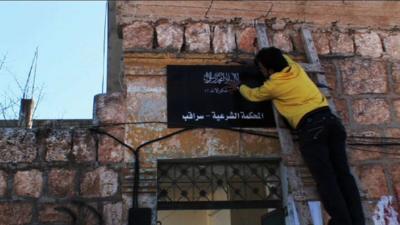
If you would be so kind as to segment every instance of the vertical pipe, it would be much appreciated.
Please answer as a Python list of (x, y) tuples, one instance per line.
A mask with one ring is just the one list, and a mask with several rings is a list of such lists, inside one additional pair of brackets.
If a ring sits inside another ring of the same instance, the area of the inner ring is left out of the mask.
[(34, 101), (33, 99), (21, 99), (21, 103), (20, 108), (18, 125), (19, 127), (30, 128), (28, 129), (32, 128), (33, 120)]

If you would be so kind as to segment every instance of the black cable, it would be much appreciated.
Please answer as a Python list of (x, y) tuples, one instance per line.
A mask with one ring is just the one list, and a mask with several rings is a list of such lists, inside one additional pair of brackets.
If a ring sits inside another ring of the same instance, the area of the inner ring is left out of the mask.
[[(276, 135), (261, 133), (256, 131), (241, 129), (243, 128), (234, 128), (226, 126), (219, 126), (193, 125), (189, 125), (192, 127), (201, 128), (205, 128), (218, 129), (227, 130), (254, 135), (259, 136), (278, 139), (280, 138)], [(119, 126), (122, 125), (130, 125), (151, 124), (162, 124), (176, 126), (188, 126), (187, 124), (181, 123), (173, 123), (161, 121), (146, 121), (144, 122), (135, 122), (113, 123), (108, 123), (97, 125), (99, 127)], [(381, 139), (390, 140), (400, 140), (400, 138), (394, 137), (373, 137), (359, 136), (351, 135), (346, 137), (349, 139), (370, 139), (383, 140)], [(395, 143), (391, 142), (392, 145), (400, 145), (400, 142), (399, 142)], [(358, 143), (363, 144), (362, 142), (358, 142), (350, 141), (352, 143)]]
[(96, 125), (99, 127), (108, 127), (112, 126), (129, 125), (151, 124), (159, 124), (176, 126), (180, 126), (198, 128), (202, 128), (207, 129), (205, 128), (216, 129), (227, 130), (232, 131), (249, 134), (259, 136), (278, 139), (279, 138), (277, 135), (267, 134), (249, 130), (247, 130), (239, 128), (234, 128), (227, 126), (221, 126), (199, 125), (201, 124), (193, 125), (189, 125), (182, 123), (174, 123), (159, 121), (148, 121), (144, 122), (135, 122), (115, 123), (109, 123)]
[(124, 142), (120, 140), (116, 137), (109, 133), (103, 130), (97, 128), (91, 127), (93, 128), (89, 128), (89, 130), (93, 131), (100, 134), (103, 134), (110, 137), (122, 145), (130, 150), (134, 153), (135, 152), (135, 148), (129, 145), (128, 145)]
[(191, 127), (189, 128), (185, 128), (168, 134), (158, 138), (147, 141), (138, 146), (136, 149), (122, 141), (113, 135), (103, 130), (96, 128), (90, 128), (90, 130), (100, 134), (102, 134), (110, 137), (119, 143), (133, 152), (135, 161), (134, 166), (134, 181), (133, 186), (132, 203), (132, 207), (134, 208), (138, 208), (138, 193), (140, 178), (140, 158), (139, 152), (140, 154), (140, 149), (148, 145), (171, 137), (180, 133), (182, 133), (191, 130), (196, 129), (196, 127)]
[[(161, 121), (142, 121), (138, 122), (134, 122), (112, 123), (107, 123), (95, 125), (79, 126), (72, 126), (75, 128), (85, 128), (87, 129), (99, 127), (108, 127), (125, 125), (129, 125), (152, 124), (162, 124), (167, 125), (187, 127), (189, 125), (182, 123), (173, 123)], [(226, 126), (194, 125), (190, 125), (190, 127), (202, 128), (221, 129), (229, 130), (237, 132), (245, 133), (264, 137), (274, 138), (278, 139), (279, 137), (277, 135), (273, 135), (262, 133), (257, 132), (255, 131), (238, 128), (234, 128)], [(350, 135), (352, 136), (347, 136), (348, 139), (354, 138), (355, 139), (370, 139), (383, 140), (381, 139), (390, 140), (398, 140), (400, 141), (400, 138), (394, 137), (372, 137), (360, 136)], [(52, 128), (52, 126), (44, 125), (40, 126), (35, 126), (35, 128)], [(393, 143), (400, 146), (400, 142), (397, 143)]]
[[(138, 193), (140, 178), (140, 149), (146, 146), (151, 144), (168, 138), (181, 133), (191, 130), (201, 128), (206, 128), (201, 126), (194, 126), (186, 128), (168, 134), (161, 137), (144, 142), (135, 149), (135, 148), (128, 145), (111, 134), (103, 130), (96, 128), (92, 128), (90, 129), (102, 134), (107, 135), (116, 141), (129, 149), (133, 152), (135, 160), (134, 169), (134, 180), (133, 187), (132, 202), (133, 208), (138, 208)], [(272, 138), (279, 138), (279, 137), (271, 135), (262, 134), (257, 132), (251, 132), (240, 129), (233, 128), (227, 127), (212, 127), (218, 129), (223, 129), (243, 133), (243, 132), (255, 135)], [(354, 142), (352, 143), (348, 143), (348, 146), (373, 146), (400, 145), (400, 143), (368, 143)], [(400, 153), (394, 153), (374, 150), (362, 149), (355, 147), (351, 147), (352, 149), (360, 151), (373, 152), (387, 154), (396, 155), (400, 156)], [(145, 124), (154, 123), (167, 124), (166, 122), (156, 121), (152, 122), (150, 121), (148, 122), (133, 122), (128, 124)], [(120, 122), (118, 125), (123, 125)], [(128, 123), (123, 123), (125, 125)], [(105, 125), (109, 126), (110, 124)]]
[[(393, 142), (391, 141), (394, 140), (398, 140), (400, 141), (400, 138), (392, 137), (374, 137), (356, 136), (352, 135), (347, 137), (349, 139), (371, 139), (380, 140), (380, 142), (378, 143), (372, 143), (360, 142), (349, 140), (346, 145), (363, 145), (384, 146), (400, 146), (400, 142)], [(279, 139), (278, 135), (268, 134), (262, 133), (250, 130), (245, 130), (240, 128), (236, 128), (221, 126), (212, 126), (194, 125), (190, 125), (193, 127), (200, 128), (204, 128), (219, 129), (226, 130), (243, 133), (259, 136), (263, 137)], [(154, 124), (156, 123), (160, 124), (181, 125), (186, 125), (187, 127), (187, 124), (172, 124), (167, 122), (157, 121), (149, 121), (145, 122), (133, 122), (123, 123), (103, 124), (98, 126), (105, 127), (109, 126), (128, 125), (150, 124)], [(381, 140), (387, 140), (392, 142), (385, 142), (384, 142)]]
[[(365, 139), (372, 140), (370, 139), (379, 140), (379, 143), (364, 142), (348, 140), (347, 145), (350, 146), (357, 146), (355, 145), (364, 146), (400, 146), (400, 142), (393, 142), (393, 140), (400, 140), (400, 138), (392, 137), (373, 137), (357, 136), (351, 135), (353, 136), (348, 136), (348, 139)], [(94, 125), (84, 126), (78, 126), (75, 128), (80, 128), (95, 129), (101, 127), (119, 126), (124, 125), (129, 125), (152, 124), (159, 124), (179, 126), (183, 126), (183, 125), (187, 126), (187, 124), (182, 124), (172, 123), (160, 121), (146, 121), (142, 122), (135, 122), (113, 123), (109, 123), (101, 124), (93, 126)], [(259, 136), (269, 138), (280, 139), (277, 135), (261, 133), (256, 131), (247, 130), (228, 127), (196, 125), (196, 126), (192, 125), (193, 128), (205, 128), (218, 129), (227, 130)], [(132, 148), (121, 141), (117, 141), (116, 137), (109, 136), (121, 144), (128, 148)], [(380, 152), (384, 154), (389, 154), (386, 152), (382, 151)], [(384, 141), (391, 141), (389, 142), (382, 142)], [(45, 127), (49, 126), (42, 126)], [(135, 150), (130, 149), (133, 151)], [(395, 154), (397, 153), (392, 153)]]
[(348, 143), (346, 144), (352, 146), (350, 145), (366, 146), (400, 146), (400, 143), (392, 143), (394, 142), (388, 143), (370, 143), (354, 142), (350, 142), (352, 143)]
[[(197, 127), (192, 126), (192, 127), (185, 128), (168, 134), (158, 138), (147, 141), (139, 145), (136, 149), (122, 141), (113, 135), (103, 130), (93, 127), (89, 129), (97, 133), (106, 135), (110, 137), (133, 152), (135, 160), (134, 167), (134, 180), (133, 184), (132, 203), (132, 208), (139, 208), (138, 201), (138, 193), (140, 178), (140, 149), (146, 146), (151, 144), (168, 138), (181, 133), (191, 130), (201, 128)], [(386, 152), (374, 150), (362, 149), (355, 147), (350, 147), (355, 150), (373, 152), (387, 154), (396, 155), (400, 156), (400, 154), (396, 153)], [(238, 132), (244, 132), (244, 130), (240, 129), (222, 127), (218, 127), (221, 129), (225, 129)], [(350, 146), (357, 145), (361, 145), (372, 146), (371, 143), (349, 143)], [(251, 134), (263, 136), (272, 137), (276, 138), (276, 136), (266, 135), (255, 132)], [(377, 146), (382, 146), (382, 144), (390, 145), (394, 144), (399, 145), (400, 143), (381, 143)], [(157, 122), (158, 123), (165, 123), (163, 122)], [(149, 122), (142, 122), (145, 123), (151, 123)]]
[(398, 153), (392, 152), (388, 152), (376, 150), (371, 150), (363, 148), (351, 147), (349, 147), (353, 150), (360, 151), (369, 152), (380, 153), (390, 155), (400, 156), (400, 154)]
[[(348, 137), (348, 139), (365, 139), (372, 140), (370, 139), (379, 140), (379, 143), (363, 142), (359, 142), (351, 140), (348, 140), (347, 145), (352, 146), (356, 145), (365, 146), (400, 146), (400, 142), (392, 142), (395, 140), (400, 140), (400, 138), (392, 137), (373, 137), (357, 136), (353, 135)], [(74, 128), (87, 128), (89, 129), (103, 127), (117, 126), (126, 125), (152, 124), (160, 124), (178, 126), (187, 126), (187, 124), (172, 123), (161, 121), (146, 121), (142, 122), (134, 122), (114, 123), (110, 123), (100, 124), (95, 126), (91, 125), (85, 126), (78, 126)], [(261, 133), (256, 131), (233, 128), (229, 127), (215, 126), (195, 125), (197, 126), (192, 125), (192, 127), (201, 128), (205, 128), (220, 129), (249, 134), (268, 138), (272, 138), (279, 139), (278, 135), (273, 134), (269, 134)], [(119, 142), (124, 145), (126, 143)], [(390, 141), (389, 143), (383, 141)], [(42, 126), (48, 128), (48, 126)], [(381, 152), (385, 154), (387, 152)]]
[(168, 138), (178, 134), (181, 133), (191, 130), (195, 129), (197, 128), (184, 128), (186, 129), (182, 129), (163, 136), (159, 138), (154, 139), (146, 142), (142, 144), (137, 147), (135, 153), (134, 151), (136, 163), (135, 161), (134, 176), (133, 196), (134, 205), (137, 209), (138, 207), (138, 192), (140, 177), (140, 168), (139, 155), (140, 151), (139, 150), (145, 146)]

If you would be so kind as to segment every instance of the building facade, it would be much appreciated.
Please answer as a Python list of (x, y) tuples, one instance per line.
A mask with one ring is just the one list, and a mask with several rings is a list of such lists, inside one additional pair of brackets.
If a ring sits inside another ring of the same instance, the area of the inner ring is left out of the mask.
[[(245, 130), (232, 130), (198, 127), (188, 130), (168, 127), (167, 65), (225, 65), (236, 66), (252, 60), (256, 49), (256, 37), (255, 22), (264, 22), (267, 26), (270, 42), (299, 61), (306, 62), (299, 29), (306, 25), (310, 29), (330, 87), (333, 100), (348, 132), (348, 154), (353, 171), (359, 185), (368, 224), (399, 224), (400, 172), (400, 30), (399, 3), (390, 1), (359, 2), (355, 1), (233, 1), (109, 1), (108, 93), (96, 96), (94, 102), (94, 116), (92, 125), (25, 129), (1, 128), (0, 145), (0, 224), (70, 224), (74, 222), (68, 211), (86, 224), (99, 224), (100, 219), (106, 224), (128, 224), (128, 209), (132, 207), (132, 200), (137, 201), (138, 207), (152, 208), (152, 224), (179, 224), (183, 221), (192, 224), (238, 224), (258, 223), (281, 204), (280, 177), (277, 164), (281, 159), (279, 142), (274, 128), (253, 128)], [(304, 199), (316, 199), (312, 183), (298, 153), (295, 152), (286, 159), (297, 167), (298, 175), (309, 181), (304, 188)], [(140, 177), (137, 199), (133, 194), (134, 170), (135, 161), (133, 151), (139, 147)]]

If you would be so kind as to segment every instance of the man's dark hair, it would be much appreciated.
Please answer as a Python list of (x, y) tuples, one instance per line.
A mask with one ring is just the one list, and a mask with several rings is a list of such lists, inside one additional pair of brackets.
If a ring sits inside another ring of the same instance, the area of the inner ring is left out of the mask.
[(264, 48), (260, 50), (257, 54), (255, 58), (255, 64), (260, 63), (267, 69), (271, 69), (275, 71), (273, 72), (279, 72), (283, 70), (284, 68), (288, 66), (288, 64), (282, 53), (280, 49), (274, 47), (270, 47), (268, 48)]

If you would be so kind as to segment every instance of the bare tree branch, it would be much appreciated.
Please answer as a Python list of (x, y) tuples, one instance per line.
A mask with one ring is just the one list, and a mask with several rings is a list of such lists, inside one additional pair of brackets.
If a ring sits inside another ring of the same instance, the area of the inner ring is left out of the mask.
[(34, 56), (32, 60), (32, 61), (28, 74), (25, 84), (24, 91), (23, 89), (23, 94), (22, 98), (24, 99), (27, 98), (27, 95), (29, 91), (29, 83), (32, 73), (33, 67), (34, 69), (35, 62), (37, 58), (38, 52), (37, 48), (34, 54)]
[(23, 93), (23, 89), (21, 84), (20, 83), (17, 78), (17, 75), (13, 72), (6, 66), (5, 67), (6, 71), (12, 75), (14, 80), (18, 86), (19, 90), (20, 88), (21, 93)]
[(0, 62), (0, 71), (2, 69), (3, 65), (4, 65), (7, 58), (7, 54), (6, 53), (3, 57), (3, 58)]
[(35, 115), (35, 111), (36, 113), (37, 108), (41, 101), (43, 96), (43, 93), (44, 85), (40, 85), (42, 86), (40, 87), (36, 103), (32, 114), (32, 119)]
[(32, 85), (32, 89), (31, 98), (33, 98), (34, 94), (35, 87), (36, 77), (37, 68), (38, 56), (38, 46), (36, 49), (36, 57), (34, 69), (34, 73)]
[[(10, 74), (12, 78), (15, 82), (13, 87), (9, 87), (2, 93), (0, 93), (1, 100), (0, 105), (0, 117), (4, 118), (4, 120), (17, 119), (19, 118), (19, 114), (21, 101), (21, 97), (24, 98), (30, 98), (32, 99), (37, 97), (36, 103), (34, 107), (32, 118), (35, 113), (44, 95), (44, 84), (36, 86), (36, 80), (38, 61), (38, 47), (37, 47), (32, 60), (24, 85), (22, 86), (18, 79), (18, 76), (8, 67), (6, 62), (7, 54), (4, 55), (0, 61), (0, 70), (2, 69)], [(18, 89), (15, 88), (17, 85)]]

